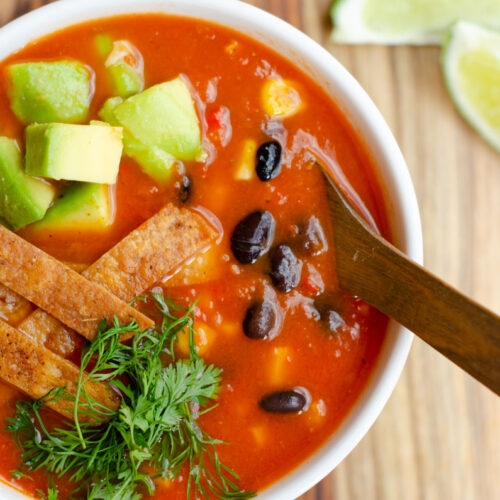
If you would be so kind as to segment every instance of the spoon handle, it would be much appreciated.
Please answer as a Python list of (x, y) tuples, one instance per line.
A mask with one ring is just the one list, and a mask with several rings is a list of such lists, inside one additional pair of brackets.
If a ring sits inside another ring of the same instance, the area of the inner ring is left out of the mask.
[(341, 287), (358, 296), (406, 327), (497, 394), (500, 395), (500, 317), (465, 296), (408, 258), (401, 252), (373, 231), (358, 214), (330, 178), (328, 191), (332, 213), (338, 278)]

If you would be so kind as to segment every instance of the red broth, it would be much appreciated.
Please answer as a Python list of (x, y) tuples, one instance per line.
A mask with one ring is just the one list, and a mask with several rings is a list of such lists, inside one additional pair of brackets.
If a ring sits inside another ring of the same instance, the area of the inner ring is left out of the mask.
[[(335, 103), (295, 65), (258, 42), (226, 28), (197, 20), (157, 15), (144, 15), (92, 21), (49, 35), (18, 52), (0, 65), (0, 134), (23, 140), (23, 128), (10, 111), (4, 70), (11, 62), (73, 58), (88, 64), (95, 71), (96, 85), (91, 111), (94, 119), (103, 102), (112, 94), (93, 40), (99, 32), (130, 41), (144, 54), (146, 87), (185, 74), (199, 98), (198, 107), (211, 157), (207, 163), (186, 163), (185, 167), (193, 186), (186, 205), (213, 212), (225, 231), (217, 248), (205, 257), (211, 261), (206, 282), (184, 285), (183, 279), (174, 276), (174, 287), (167, 281), (163, 287), (178, 301), (186, 304), (197, 298), (196, 321), (203, 334), (198, 339), (200, 356), (223, 369), (223, 380), (217, 408), (200, 418), (200, 425), (210, 434), (230, 444), (218, 447), (222, 460), (240, 476), (243, 489), (259, 491), (289, 473), (319, 448), (338, 428), (366, 386), (384, 342), (387, 319), (362, 302), (337, 290), (332, 246), (319, 255), (301, 255), (303, 267), (300, 285), (289, 293), (275, 291), (269, 277), (269, 261), (266, 256), (253, 265), (242, 265), (233, 257), (229, 236), (240, 219), (258, 208), (270, 211), (278, 223), (274, 243), (293, 241), (300, 225), (315, 215), (331, 240), (326, 197), (321, 175), (311, 163), (311, 152), (336, 162), (383, 236), (390, 238), (384, 202), (369, 151)], [(21, 235), (63, 261), (91, 263), (168, 201), (179, 201), (175, 185), (166, 188), (156, 185), (130, 160), (123, 157), (116, 189), (116, 220), (109, 231), (92, 234), (79, 231), (39, 234), (24, 228)], [(261, 144), (268, 140), (271, 128), (286, 152), (282, 171), (273, 181), (237, 180), (233, 178), (247, 138)], [(274, 74), (295, 82), (305, 107), (297, 115), (270, 122), (261, 105), (260, 93), (263, 83)], [(249, 304), (265, 294), (280, 304), (283, 322), (280, 333), (271, 340), (252, 340), (243, 335), (242, 322)], [(280, 415), (264, 412), (257, 403), (268, 392), (305, 387), (312, 397), (308, 410), (297, 414)], [(37, 488), (46, 488), (46, 478), (40, 470), (29, 479), (10, 480), (10, 471), (18, 465), (19, 453), (11, 435), (1, 431), (0, 436), (0, 475), (20, 489), (33, 494)], [(346, 324), (334, 335), (316, 313), (316, 303), (333, 298)], [(0, 421), (13, 413), (14, 401), (22, 396), (16, 390), (0, 383)], [(185, 498), (185, 481), (161, 484), (154, 498)], [(218, 125), (222, 105), (230, 119), (232, 132), (228, 143)], [(61, 482), (62, 499), (69, 489)]]

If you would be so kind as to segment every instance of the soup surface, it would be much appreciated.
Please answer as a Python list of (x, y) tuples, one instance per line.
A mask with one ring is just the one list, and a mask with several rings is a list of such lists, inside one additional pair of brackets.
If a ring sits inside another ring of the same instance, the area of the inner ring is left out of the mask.
[[(96, 77), (89, 119), (98, 119), (97, 112), (114, 93), (94, 40), (102, 33), (116, 40), (128, 40), (143, 55), (145, 88), (182, 76), (189, 83), (201, 125), (205, 158), (178, 163), (170, 181), (162, 184), (147, 176), (135, 161), (123, 155), (116, 185), (111, 190), (115, 211), (113, 223), (106, 230), (75, 227), (59, 230), (39, 230), (27, 225), (18, 234), (61, 261), (89, 265), (168, 202), (198, 210), (221, 232), (217, 243), (160, 285), (176, 302), (188, 305), (196, 299), (195, 313), (198, 353), (204, 360), (222, 369), (222, 381), (216, 408), (197, 419), (201, 429), (229, 444), (218, 446), (221, 460), (238, 474), (241, 487), (248, 491), (260, 491), (297, 467), (332, 435), (355, 404), (374, 368), (385, 337), (386, 318), (361, 301), (338, 290), (324, 181), (312, 159), (317, 158), (341, 176), (359, 210), (386, 237), (390, 237), (382, 196), (370, 155), (346, 118), (324, 92), (295, 65), (258, 42), (223, 27), (191, 19), (154, 15), (142, 15), (101, 20), (68, 28), (31, 44), (0, 64), (0, 134), (24, 142), (24, 126), (11, 110), (7, 67), (18, 61), (52, 61), (72, 59), (85, 63)], [(236, 258), (230, 240), (239, 222), (255, 211), (271, 214), (276, 224), (271, 248), (251, 265)], [(17, 467), (21, 456), (11, 434), (1, 431), (0, 436), (0, 473), (3, 479), (28, 493), (47, 489), (48, 479), (42, 470), (31, 473), (29, 478), (12, 479), (10, 472)], [(262, 399), (273, 393), (293, 390), (304, 395), (306, 402), (299, 412), (279, 413), (263, 408)], [(264, 301), (272, 305), (274, 327), (265, 334), (265, 322), (245, 322), (249, 308)], [(9, 385), (0, 383), (0, 420), (13, 415), (15, 401), (25, 396)], [(186, 480), (160, 481), (154, 498), (186, 498)], [(255, 171), (259, 154), (268, 160), (278, 146), (281, 150), (281, 165), (264, 181)], [(30, 309), (11, 315), (2, 312), (5, 320), (16, 327)], [(58, 479), (60, 498), (66, 498), (71, 487)], [(270, 103), (269, 92), (269, 81), (277, 84), (278, 97)], [(66, 357), (76, 360), (80, 346), (76, 344), (66, 351)]]

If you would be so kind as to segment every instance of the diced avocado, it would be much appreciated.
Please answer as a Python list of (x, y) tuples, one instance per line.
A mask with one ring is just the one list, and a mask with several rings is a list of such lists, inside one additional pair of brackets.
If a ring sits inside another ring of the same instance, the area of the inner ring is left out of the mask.
[[(106, 100), (104, 104), (98, 113), (100, 117), (106, 122), (113, 126), (118, 126), (118, 122), (114, 115), (114, 111), (119, 104), (123, 103), (123, 98), (116, 96), (118, 97), (113, 97)], [(128, 132), (124, 131), (124, 141)]]
[(115, 93), (119, 96), (127, 97), (138, 93), (142, 91), (144, 87), (144, 79), (142, 73), (137, 72), (134, 68), (124, 63), (119, 63), (108, 66), (108, 69), (113, 85)]
[(99, 56), (103, 59), (107, 58), (107, 57), (112, 50), (113, 46), (113, 41), (111, 37), (103, 34), (98, 34), (94, 39), (95, 45), (97, 49)]
[[(145, 145), (136, 140), (125, 130), (123, 140), (124, 154), (135, 160), (141, 167), (144, 172), (159, 183), (163, 184), (167, 182), (171, 174), (172, 168), (176, 161), (174, 157), (157, 146)], [(99, 112), (100, 117), (112, 125), (116, 125), (118, 123), (114, 115), (114, 110), (116, 106), (122, 103), (123, 99), (119, 97), (115, 97), (107, 100)]]
[(91, 80), (92, 76), (86, 66), (76, 61), (59, 61), (55, 62), (31, 62), (14, 64), (8, 67), (8, 74), (10, 78), (9, 96), (11, 101), (11, 107), (16, 116), (24, 123), (38, 122), (42, 123), (53, 122), (76, 123), (84, 121), (87, 117), (92, 96)]
[(138, 49), (132, 44), (126, 40), (119, 40), (112, 43), (112, 48), (105, 62), (106, 69), (107, 67), (116, 94), (123, 97), (127, 97), (141, 92), (144, 88), (144, 64), (142, 55)]
[(160, 182), (167, 180), (175, 160), (199, 160), (203, 158), (204, 152), (202, 147), (200, 127), (192, 96), (186, 83), (183, 78), (179, 77), (171, 81), (156, 85), (137, 95), (124, 100), (114, 98), (107, 100), (99, 114), (104, 119), (113, 125), (118, 125), (124, 127), (124, 153), (135, 159), (148, 175)]
[(96, 36), (95, 41), (97, 50), (102, 59), (104, 59), (108, 74), (113, 87), (113, 91), (117, 96), (127, 97), (136, 94), (144, 89), (144, 64), (142, 54), (133, 44), (126, 40), (113, 41), (111, 36), (101, 34)]
[(176, 160), (173, 156), (156, 146), (145, 146), (136, 141), (124, 139), (124, 153), (135, 160), (146, 174), (160, 183), (164, 184), (169, 179)]
[(130, 97), (114, 108), (113, 114), (119, 124), (136, 140), (144, 145), (156, 146), (180, 160), (188, 161), (197, 159), (202, 153), (202, 149), (200, 127), (192, 96), (186, 82), (179, 77), (171, 81), (156, 85), (135, 96)]
[(112, 127), (101, 122), (93, 122), (89, 125), (80, 125), (53, 123), (47, 124), (32, 124), (26, 128), (26, 172), (31, 175), (59, 180), (61, 179), (106, 184), (114, 184), (117, 178), (122, 150), (122, 129), (118, 127)]
[(23, 172), (22, 156), (15, 140), (0, 136), (0, 217), (6, 224), (16, 230), (43, 218), (46, 212), (56, 195), (56, 189), (51, 185), (41, 180), (30, 177)]
[(43, 219), (30, 227), (30, 231), (38, 231), (51, 232), (71, 230), (81, 230), (98, 231), (106, 229), (114, 222), (114, 205), (109, 186), (101, 184), (87, 183), (75, 183), (68, 186), (56, 200)]

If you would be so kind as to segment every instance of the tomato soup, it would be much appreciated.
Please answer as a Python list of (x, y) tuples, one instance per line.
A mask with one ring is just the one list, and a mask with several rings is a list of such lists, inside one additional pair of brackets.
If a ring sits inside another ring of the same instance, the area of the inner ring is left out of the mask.
[[(199, 20), (159, 15), (133, 15), (95, 21), (65, 29), (30, 44), (0, 64), (0, 134), (24, 142), (24, 126), (11, 110), (6, 68), (15, 62), (71, 60), (83, 62), (93, 74), (93, 93), (88, 120), (98, 119), (98, 111), (114, 93), (94, 40), (100, 34), (130, 42), (143, 56), (145, 88), (180, 77), (189, 84), (201, 127), (205, 156), (199, 160), (178, 162), (169, 182), (161, 184), (146, 174), (132, 158), (123, 155), (116, 184), (110, 188), (114, 213), (113, 223), (105, 230), (74, 227), (60, 231), (23, 228), (17, 233), (51, 255), (67, 263), (89, 265), (169, 202), (198, 211), (220, 232), (216, 244), (156, 285), (178, 303), (188, 305), (196, 301), (194, 312), (198, 355), (223, 370), (216, 408), (198, 418), (199, 427), (227, 444), (218, 446), (220, 459), (240, 477), (239, 485), (247, 491), (259, 491), (291, 472), (327, 441), (350, 412), (368, 382), (383, 345), (388, 320), (365, 303), (339, 289), (335, 275), (335, 259), (324, 180), (313, 160), (317, 159), (344, 175), (358, 208), (383, 236), (390, 238), (384, 202), (370, 153), (339, 108), (312, 79), (293, 63), (258, 42), (227, 28)], [(0, 432), (0, 476), (21, 490), (34, 495), (38, 488), (45, 491), (51, 479), (41, 470), (13, 480), (10, 472), (18, 466), (20, 455), (11, 433)], [(15, 401), (24, 396), (14, 388), (0, 382), (0, 420), (13, 415)], [(154, 498), (186, 498), (186, 479), (159, 482)], [(68, 498), (70, 486), (58, 479), (60, 498)], [(80, 346), (74, 345), (65, 355), (74, 360)], [(5, 319), (16, 327), (23, 318), (16, 315)], [(181, 353), (187, 349), (181, 340), (178, 347)]]

